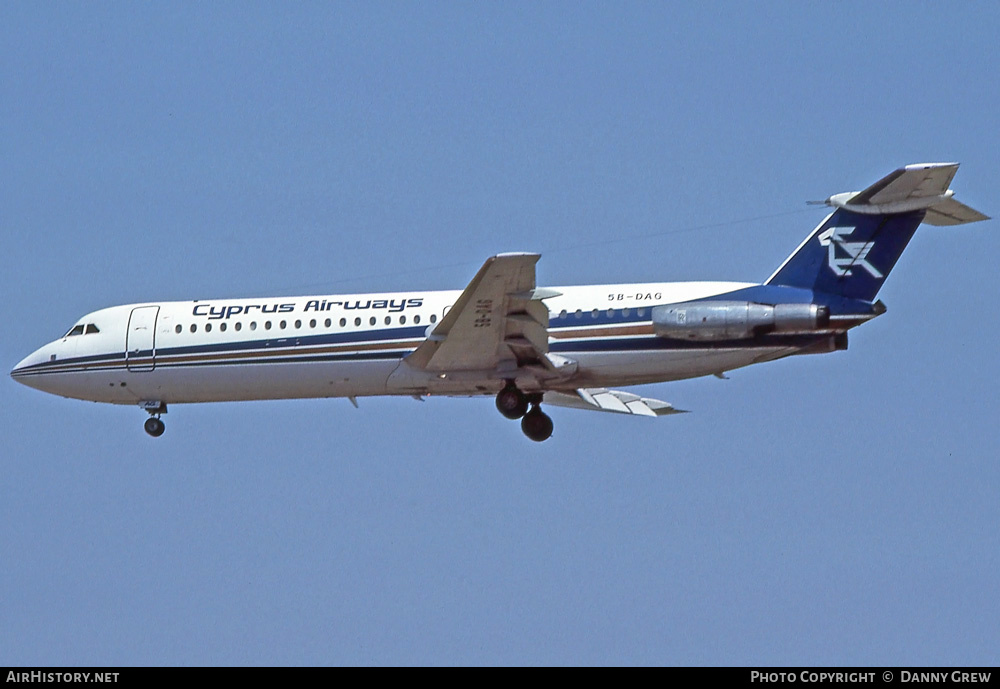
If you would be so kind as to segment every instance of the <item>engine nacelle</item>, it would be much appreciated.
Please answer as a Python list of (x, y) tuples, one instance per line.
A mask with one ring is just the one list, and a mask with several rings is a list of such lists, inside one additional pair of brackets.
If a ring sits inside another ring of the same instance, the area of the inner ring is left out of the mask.
[(770, 333), (792, 333), (812, 332), (829, 327), (829, 307), (813, 304), (788, 304), (768, 305), (749, 302), (725, 301), (700, 301), (658, 306), (652, 309), (653, 330), (657, 336), (672, 339), (707, 341), (746, 339)]

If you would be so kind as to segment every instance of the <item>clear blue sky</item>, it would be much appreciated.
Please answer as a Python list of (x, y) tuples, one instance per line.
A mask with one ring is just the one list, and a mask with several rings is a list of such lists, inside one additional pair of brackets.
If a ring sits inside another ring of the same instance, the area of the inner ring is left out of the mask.
[[(890, 311), (852, 334), (850, 351), (771, 363), (712, 378), (642, 389), (695, 413), (656, 421), (554, 409), (555, 437), (534, 445), (483, 400), (323, 400), (172, 407), (159, 441), (143, 434), (141, 410), (57, 399), (4, 379), (0, 396), (0, 664), (648, 663), (653, 664), (1000, 664), (1000, 507), (997, 222), (920, 230), (881, 294)], [(135, 301), (463, 287), (486, 257), (500, 251), (538, 250), (540, 284), (706, 279), (763, 280), (824, 215), (803, 202), (862, 187), (905, 163), (959, 160), (958, 198), (990, 215), (1000, 216), (999, 7), (996, 3), (275, 3), (5, 3), (0, 6), (0, 280), (4, 370), (93, 309)]]

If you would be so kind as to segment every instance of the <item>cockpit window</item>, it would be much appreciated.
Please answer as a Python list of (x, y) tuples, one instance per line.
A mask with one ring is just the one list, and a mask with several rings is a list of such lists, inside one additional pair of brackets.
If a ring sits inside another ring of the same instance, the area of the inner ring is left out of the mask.
[(65, 334), (64, 337), (76, 336), (84, 334), (95, 334), (100, 332), (99, 328), (94, 324), (85, 324), (87, 325), (81, 324), (75, 325), (72, 329)]

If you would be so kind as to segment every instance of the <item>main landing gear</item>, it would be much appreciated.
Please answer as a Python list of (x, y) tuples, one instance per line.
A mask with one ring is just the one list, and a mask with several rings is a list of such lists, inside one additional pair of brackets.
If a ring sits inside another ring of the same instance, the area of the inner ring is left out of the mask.
[(160, 419), (160, 415), (167, 412), (166, 404), (161, 402), (143, 402), (140, 406), (150, 414), (150, 418), (145, 421), (144, 425), (144, 429), (151, 437), (160, 437), (165, 431), (165, 423)]
[(496, 405), (501, 414), (510, 419), (521, 419), (522, 432), (530, 439), (537, 442), (541, 442), (549, 438), (553, 431), (553, 421), (539, 407), (543, 396), (539, 393), (526, 394), (516, 387), (513, 381), (508, 381), (504, 388), (497, 394)]

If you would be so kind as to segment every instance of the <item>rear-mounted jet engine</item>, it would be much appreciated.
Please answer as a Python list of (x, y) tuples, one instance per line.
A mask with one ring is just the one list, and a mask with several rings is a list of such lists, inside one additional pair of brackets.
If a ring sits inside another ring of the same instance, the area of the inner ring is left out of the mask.
[(711, 341), (746, 339), (770, 333), (807, 333), (828, 328), (830, 319), (828, 307), (814, 304), (786, 304), (768, 305), (748, 302), (728, 301), (704, 301), (682, 303), (653, 307), (652, 314), (654, 331), (657, 336), (672, 339)]

